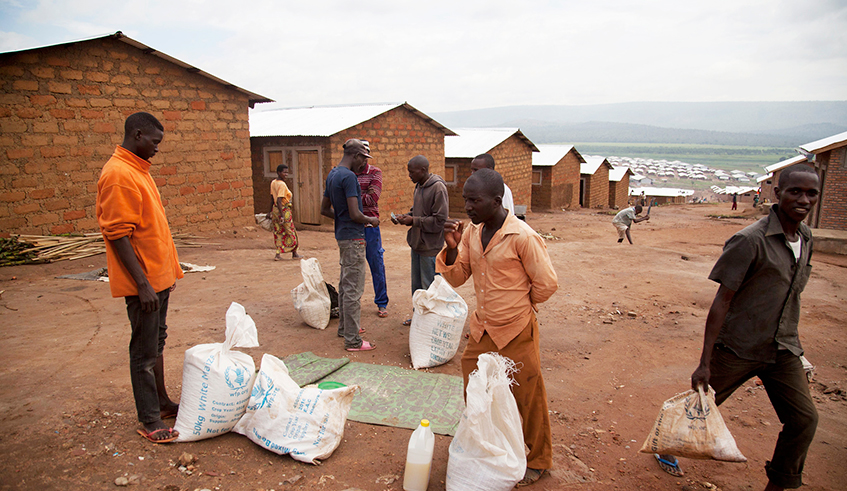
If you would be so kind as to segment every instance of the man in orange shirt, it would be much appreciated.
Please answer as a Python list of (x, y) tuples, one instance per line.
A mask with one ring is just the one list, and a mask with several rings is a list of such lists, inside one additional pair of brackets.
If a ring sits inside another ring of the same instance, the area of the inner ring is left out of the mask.
[(470, 318), (470, 336), (461, 361), (465, 388), (470, 372), (477, 368), (478, 355), (493, 351), (513, 360), (520, 369), (515, 375), (516, 383), (512, 389), (523, 423), (524, 442), (529, 449), (526, 474), (517, 486), (535, 483), (552, 464), (552, 438), (544, 384), (540, 366), (539, 331), (536, 317), (537, 305), (549, 299), (558, 288), (557, 278), (542, 238), (530, 227), (502, 206), (504, 184), (501, 175), (492, 169), (484, 168), (473, 173), (464, 184), (465, 209), (474, 224), (466, 228), (461, 221), (448, 219), (445, 225), (445, 248), (437, 255), (436, 269), (453, 287), (459, 287), (472, 275), (478, 307)]
[(164, 382), (163, 352), (167, 330), (166, 320), (169, 295), (174, 288), (176, 279), (183, 277), (159, 192), (149, 172), (151, 158), (156, 154), (164, 133), (162, 124), (151, 114), (140, 112), (128, 117), (125, 123), (125, 138), (102, 169), (98, 184), (96, 215), (105, 240), (111, 293), (113, 297), (125, 297), (131, 329), (131, 338), (129, 347), (131, 379), (138, 417), (144, 428), (138, 432), (153, 443), (165, 443), (175, 440), (178, 434), (162, 420), (176, 417), (178, 406), (169, 399)]

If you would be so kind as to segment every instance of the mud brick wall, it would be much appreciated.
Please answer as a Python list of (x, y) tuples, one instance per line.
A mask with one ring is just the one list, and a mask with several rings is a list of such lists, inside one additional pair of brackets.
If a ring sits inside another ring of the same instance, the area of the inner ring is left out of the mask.
[(512, 190), (514, 205), (527, 205), (527, 212), (531, 211), (531, 201), (532, 187), (531, 183), (532, 165), (532, 150), (525, 142), (513, 134), (506, 140), (498, 145), (489, 152), (495, 160), (495, 170), (503, 176), (504, 181)]
[(584, 192), (583, 207), (590, 208), (604, 208), (608, 207), (609, 193), (609, 181), (608, 174), (609, 168), (605, 165), (601, 165), (593, 175), (582, 175), (586, 178)]
[[(503, 176), (504, 181), (512, 191), (515, 205), (525, 205), (529, 213), (532, 208), (532, 152), (530, 147), (522, 140), (515, 136), (512, 136), (487, 152), (495, 159), (495, 170)], [(465, 182), (471, 174), (470, 164), (473, 158), (449, 158), (446, 163), (457, 165), (456, 185), (448, 185), (448, 191), (450, 202), (451, 216), (464, 217), (464, 201), (462, 197), (462, 192)]]
[(817, 159), (821, 162), (826, 162), (826, 175), (821, 197), (819, 228), (839, 230), (847, 230), (847, 162), (845, 162), (847, 147), (841, 147), (820, 154)]
[(620, 181), (609, 181), (609, 207), (612, 208), (622, 209), (628, 206), (629, 186), (630, 174), (626, 172)]
[(159, 188), (172, 229), (183, 232), (202, 232), (236, 228), (253, 223), (253, 187), (251, 182), (247, 95), (137, 49), (113, 37), (0, 55), (0, 232), (7, 237), (10, 233), (51, 234), (99, 231), (95, 214), (96, 185), (101, 169), (123, 138), (124, 118), (137, 111), (150, 112), (164, 124), (165, 138), (152, 162), (151, 174)]
[[(272, 179), (263, 176), (264, 162), (263, 148), (267, 146), (321, 146), (321, 197), (325, 184), (326, 177), (330, 171), (343, 157), (343, 143), (350, 138), (364, 139), (369, 142), (372, 158), (369, 162), (382, 170), (383, 188), (379, 203), (380, 219), (385, 221), (392, 213), (407, 213), (413, 204), (414, 185), (408, 178), (407, 162), (416, 155), (423, 155), (429, 160), (431, 173), (443, 176), (445, 165), (443, 130), (403, 107), (397, 107), (374, 118), (328, 137), (273, 137), (253, 138), (252, 149), (253, 184), (257, 213), (266, 213), (270, 206), (269, 190)], [(331, 220), (324, 217), (321, 223), (332, 224)], [(288, 184), (294, 193), (294, 184), (290, 178)], [(297, 210), (295, 206), (295, 220), (299, 223)]]
[(571, 150), (553, 166), (537, 166), (532, 169), (542, 171), (542, 184), (532, 186), (532, 206), (537, 211), (549, 209), (555, 210), (579, 208), (580, 161), (575, 151)]

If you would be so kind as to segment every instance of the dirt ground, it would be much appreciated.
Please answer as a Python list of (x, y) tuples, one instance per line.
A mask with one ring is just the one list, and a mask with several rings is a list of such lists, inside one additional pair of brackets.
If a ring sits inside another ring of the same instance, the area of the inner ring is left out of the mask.
[[(767, 483), (763, 466), (770, 457), (780, 426), (763, 389), (748, 381), (720, 409), (748, 462), (737, 464), (680, 459), (686, 477), (676, 479), (660, 471), (650, 455), (637, 453), (664, 400), (689, 388), (689, 376), (698, 362), (706, 314), (717, 287), (706, 278), (728, 236), (752, 222), (752, 218), (716, 219), (706, 215), (730, 212), (726, 205), (673, 205), (654, 208), (651, 221), (633, 227), (634, 246), (617, 244), (610, 215), (587, 210), (533, 215), (527, 221), (536, 229), (562, 238), (546, 242), (560, 280), (560, 290), (540, 308), (542, 358), (553, 426), (554, 469), (530, 490), (706, 489), (708, 482), (723, 490), (760, 490)], [(111, 489), (121, 475), (139, 484), (136, 489), (187, 490), (400, 490), (409, 430), (348, 422), (343, 443), (321, 466), (308, 465), (268, 452), (237, 433), (189, 444), (153, 445), (139, 438), (128, 370), (129, 329), (123, 300), (111, 298), (106, 283), (57, 279), (56, 275), (85, 272), (105, 265), (105, 255), (70, 262), (0, 269), (0, 419), (0, 489)], [(258, 364), (265, 351), (281, 357), (308, 350), (326, 358), (348, 356), (355, 361), (410, 367), (407, 331), (400, 323), (410, 315), (409, 250), (405, 242), (405, 226), (382, 225), (391, 312), (385, 320), (377, 317), (369, 278), (363, 300), (362, 324), (378, 349), (365, 353), (347, 353), (335, 332), (335, 319), (324, 332), (306, 327), (293, 309), (289, 291), (301, 282), (298, 261), (273, 261), (271, 234), (260, 230), (239, 230), (208, 238), (206, 247), (179, 250), (181, 261), (217, 267), (213, 272), (187, 274), (171, 297), (165, 374), (172, 397), (179, 397), (183, 352), (195, 344), (223, 341), (225, 311), (232, 300), (243, 304), (258, 326), (261, 348), (246, 350)], [(808, 490), (842, 490), (847, 479), (847, 340), (845, 336), (847, 267), (846, 256), (815, 254), (813, 275), (804, 293), (800, 331), (807, 358), (818, 367), (812, 389), (821, 420), (806, 463), (804, 478)], [(302, 253), (319, 259), (328, 282), (338, 283), (338, 252), (330, 229), (301, 231)], [(443, 490), (450, 438), (437, 435), (430, 490)], [(188, 473), (179, 471), (177, 461), (184, 451), (198, 458)], [(458, 358), (432, 372), (461, 375)], [(475, 302), (470, 282), (458, 290), (473, 309)]]

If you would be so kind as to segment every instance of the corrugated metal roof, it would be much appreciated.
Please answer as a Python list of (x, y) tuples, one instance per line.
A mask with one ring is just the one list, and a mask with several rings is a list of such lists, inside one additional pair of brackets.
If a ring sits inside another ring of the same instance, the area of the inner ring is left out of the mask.
[(599, 168), (603, 164), (607, 165), (610, 169), (612, 168), (611, 164), (607, 161), (605, 157), (597, 156), (587, 156), (584, 163), (580, 165), (580, 174), (586, 174), (593, 175)]
[(407, 103), (384, 103), (287, 108), (281, 107), (277, 104), (266, 104), (250, 110), (250, 137), (285, 136), (316, 136), (327, 137), (367, 121), (398, 107), (404, 107), (439, 128), (446, 135), (454, 135), (455, 133)]
[(257, 103), (273, 102), (273, 100), (234, 85), (186, 63), (179, 60), (124, 35), (120, 30), (112, 34), (106, 34), (57, 44), (40, 46), (7, 52), (2, 54), (28, 51), (50, 47), (86, 42), (106, 38), (114, 38), (141, 50), (146, 54), (154, 56), (186, 69), (189, 73), (196, 73), (225, 86), (247, 95), (249, 99), (249, 103), (251, 107)]
[(761, 176), (756, 179), (757, 183), (760, 183), (765, 181), (773, 177), (773, 173), (768, 173), (765, 175)]
[(765, 168), (768, 173), (772, 173), (774, 172), (795, 164), (805, 162), (807, 161), (806, 157), (802, 155), (797, 156), (771, 165), (766, 167)]
[(532, 164), (534, 166), (554, 166), (573, 149), (580, 163), (584, 163), (585, 159), (578, 153), (573, 145), (555, 145), (549, 144), (547, 145), (537, 145), (538, 151), (531, 156), (533, 157)]
[(721, 194), (730, 195), (735, 193), (739, 194), (743, 194), (751, 191), (755, 191), (759, 189), (759, 186), (727, 186), (724, 188), (713, 188), (713, 191), (717, 194)]
[(456, 135), (445, 138), (445, 158), (472, 158), (483, 153), (487, 153), (513, 135), (524, 141), (535, 153), (540, 150), (517, 128), (455, 128)]
[(639, 187), (637, 188), (630, 188), (630, 196), (637, 196), (644, 192), (645, 196), (665, 196), (669, 197), (684, 196), (689, 196), (694, 194), (694, 190), (689, 189), (669, 188), (645, 187)]
[(613, 167), (609, 172), (609, 181), (620, 182), (628, 171), (631, 175), (632, 173), (631, 169), (628, 167)]
[(817, 141), (801, 145), (801, 149), (811, 153), (821, 153), (832, 149), (847, 144), (847, 132), (843, 132)]

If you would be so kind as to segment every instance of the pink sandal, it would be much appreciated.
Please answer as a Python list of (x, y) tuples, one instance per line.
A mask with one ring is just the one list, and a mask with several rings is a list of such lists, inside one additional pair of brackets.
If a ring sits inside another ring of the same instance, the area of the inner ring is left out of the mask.
[(365, 351), (369, 351), (375, 349), (375, 345), (373, 345), (367, 341), (363, 340), (362, 344), (360, 347), (356, 348), (346, 348), (346, 351), (350, 352)]

